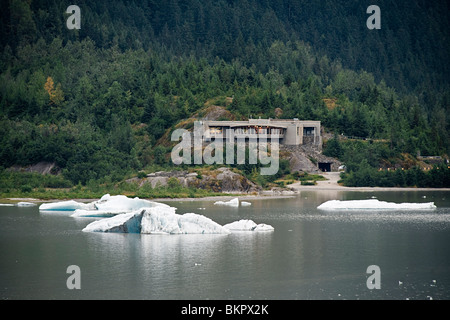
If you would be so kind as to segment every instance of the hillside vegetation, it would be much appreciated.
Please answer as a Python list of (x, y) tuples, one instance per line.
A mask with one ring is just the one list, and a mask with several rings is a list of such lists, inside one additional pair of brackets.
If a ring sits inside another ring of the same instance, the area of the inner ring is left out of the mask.
[[(64, 186), (117, 182), (154, 166), (173, 167), (167, 156), (170, 147), (157, 142), (179, 123), (202, 112), (211, 105), (224, 106), (236, 120), (260, 116), (320, 120), (327, 131), (339, 135), (374, 139), (372, 143), (351, 144), (334, 138), (324, 151), (344, 161), (352, 172), (397, 163), (403, 154), (446, 156), (449, 152), (450, 105), (449, 74), (450, 69), (449, 4), (445, 1), (378, 1), (382, 14), (382, 30), (369, 30), (366, 26), (368, 1), (245, 1), (180, 0), (162, 1), (76, 1), (81, 10), (81, 30), (68, 30), (66, 25), (68, 1), (32, 0), (10, 0), (2, 2), (0, 9), (0, 166), (2, 170), (15, 165), (23, 167), (44, 161), (56, 164)], [(364, 155), (367, 161), (363, 165), (356, 155)]]

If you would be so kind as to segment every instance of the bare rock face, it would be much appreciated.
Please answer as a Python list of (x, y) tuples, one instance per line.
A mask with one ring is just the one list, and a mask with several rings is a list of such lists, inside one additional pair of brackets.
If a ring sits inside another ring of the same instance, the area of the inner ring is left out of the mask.
[(57, 167), (55, 163), (47, 162), (40, 162), (33, 165), (25, 167), (20, 167), (22, 166), (15, 165), (10, 168), (11, 171), (32, 172), (36, 172), (42, 174), (56, 174), (60, 173), (61, 169)]
[(128, 179), (127, 182), (132, 183), (137, 183), (141, 187), (145, 184), (150, 184), (152, 188), (155, 188), (168, 186), (176, 180), (182, 187), (191, 187), (209, 190), (214, 192), (235, 193), (246, 193), (259, 192), (261, 188), (240, 174), (233, 172), (230, 168), (224, 167), (216, 170), (209, 171), (201, 174), (194, 172), (189, 173), (186, 171), (163, 171), (147, 174), (147, 177), (141, 179), (137, 178)]
[(216, 171), (220, 171), (216, 178), (218, 180), (222, 182), (222, 192), (226, 192), (230, 193), (237, 192), (245, 192), (247, 193), (257, 191), (259, 190), (257, 186), (252, 182), (241, 175), (237, 173), (233, 172), (228, 168), (220, 168)]
[(320, 151), (315, 148), (310, 147), (306, 146), (281, 146), (280, 151), (284, 153), (284, 158), (289, 160), (290, 166), (292, 172), (297, 171), (303, 171), (313, 173), (320, 173), (318, 163), (329, 163), (330, 165), (331, 171), (338, 171), (339, 166), (342, 164), (339, 160), (323, 155)]

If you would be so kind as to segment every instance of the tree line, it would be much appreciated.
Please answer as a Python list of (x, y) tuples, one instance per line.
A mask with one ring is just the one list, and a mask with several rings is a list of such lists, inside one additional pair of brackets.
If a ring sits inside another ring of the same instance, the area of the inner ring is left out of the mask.
[[(15, 164), (24, 166), (43, 161), (56, 162), (66, 179), (75, 184), (98, 180), (118, 181), (128, 174), (152, 165), (166, 163), (165, 148), (157, 143), (177, 123), (204, 109), (208, 101), (231, 101), (223, 104), (238, 120), (257, 116), (320, 120), (327, 130), (339, 134), (388, 140), (389, 144), (377, 150), (375, 159), (368, 162), (375, 168), (384, 157), (394, 157), (402, 153), (429, 155), (449, 154), (449, 101), (448, 79), (441, 81), (449, 65), (442, 52), (449, 43), (441, 40), (450, 29), (440, 28), (449, 22), (438, 12), (447, 5), (440, 2), (425, 5), (435, 20), (425, 28), (421, 19), (415, 29), (408, 29), (421, 10), (404, 11), (404, 21), (394, 21), (381, 4), (386, 35), (372, 33), (360, 28), (353, 32), (354, 14), (361, 11), (361, 25), (365, 28), (364, 4), (325, 1), (322, 8), (309, 1), (189, 1), (173, 0), (165, 2), (145, 1), (79, 1), (83, 22), (81, 30), (68, 30), (65, 26), (66, 2), (12, 0), (2, 3), (0, 25), (1, 38), (0, 89), (0, 166), (7, 168)], [(333, 153), (339, 159), (352, 159), (349, 147)], [(413, 42), (398, 41), (399, 35), (414, 39), (417, 50), (411, 48)], [(386, 38), (389, 34), (395, 46), (387, 51)], [(415, 72), (424, 76), (419, 86)], [(441, 65), (441, 69), (429, 64), (430, 60)], [(416, 0), (419, 9), (425, 4)], [(432, 33), (432, 38), (422, 39)], [(435, 41), (431, 47), (427, 41)]]

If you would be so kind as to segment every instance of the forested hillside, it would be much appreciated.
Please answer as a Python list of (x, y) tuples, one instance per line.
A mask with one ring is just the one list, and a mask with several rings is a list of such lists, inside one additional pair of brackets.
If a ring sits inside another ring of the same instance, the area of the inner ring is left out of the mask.
[[(43, 161), (55, 162), (69, 181), (74, 184), (107, 179), (115, 181), (155, 163), (164, 165), (164, 147), (156, 146), (158, 139), (175, 124), (212, 103), (224, 106), (238, 118), (275, 117), (275, 108), (281, 108), (282, 118), (319, 119), (328, 131), (349, 136), (367, 137), (388, 142), (367, 148), (358, 154), (372, 153), (369, 165), (375, 167), (380, 161), (403, 153), (427, 155), (444, 155), (449, 153), (450, 103), (450, 9), (448, 1), (376, 1), (381, 10), (381, 30), (369, 30), (366, 26), (368, 1), (305, 1), (301, 0), (253, 1), (196, 0), (144, 1), (75, 1), (81, 10), (81, 30), (68, 30), (66, 9), (73, 1), (27, 0), (8, 0), (0, 4), (0, 166), (28, 165)], [(335, 155), (352, 162), (360, 160), (343, 153), (344, 148)]]

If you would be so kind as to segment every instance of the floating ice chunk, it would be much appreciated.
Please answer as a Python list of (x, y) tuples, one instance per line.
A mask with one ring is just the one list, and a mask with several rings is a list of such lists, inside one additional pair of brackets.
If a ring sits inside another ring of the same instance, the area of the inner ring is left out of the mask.
[(25, 202), (19, 202), (14, 204), (12, 203), (0, 203), (0, 206), (10, 206), (25, 207), (29, 207), (36, 206), (36, 204), (35, 203)]
[(94, 205), (91, 203), (87, 203), (89, 204), (79, 202), (72, 200), (67, 200), (69, 201), (65, 201), (50, 203), (45, 203), (40, 205), (39, 210), (46, 211), (75, 211), (76, 209), (91, 210), (95, 209)]
[(224, 205), (228, 206), (237, 207), (239, 206), (239, 202), (238, 198), (233, 198), (235, 199), (232, 199), (228, 201), (217, 201), (213, 204), (216, 205)]
[[(216, 205), (224, 205), (228, 206), (237, 207), (239, 206), (239, 200), (238, 198), (234, 198), (228, 201), (217, 201), (213, 204)], [(250, 206), (251, 204), (250, 202), (242, 201), (240, 203), (241, 206)]]
[(133, 198), (129, 198), (123, 195), (119, 195), (106, 197), (104, 196), (98, 201), (94, 203), (96, 209), (100, 211), (115, 212), (121, 213), (134, 211), (144, 207), (165, 206), (170, 207), (166, 205), (148, 200), (140, 199), (137, 197)]
[(251, 220), (244, 219), (237, 221), (224, 225), (223, 227), (231, 231), (272, 231), (275, 229), (271, 226), (266, 224), (257, 224), (253, 221)]
[(142, 219), (141, 228), (141, 233), (154, 234), (227, 234), (229, 231), (209, 218), (205, 217), (205, 216), (193, 213), (188, 213), (181, 215), (174, 213), (176, 211), (165, 208), (156, 207), (147, 209)]
[(142, 222), (142, 227), (141, 232), (148, 234), (167, 234), (182, 233), (177, 218), (174, 210), (166, 208), (158, 208), (158, 210), (152, 209), (147, 210)]
[(93, 202), (94, 210), (77, 209), (71, 217), (106, 217), (113, 216), (119, 214), (126, 213), (138, 210), (142, 208), (151, 207), (159, 207), (172, 208), (165, 204), (157, 202), (137, 198), (129, 198), (123, 195), (111, 196), (109, 194), (102, 197), (99, 201)]
[(253, 230), (254, 231), (274, 231), (274, 228), (270, 225), (266, 225), (268, 224), (260, 223), (262, 224), (258, 224)]
[(112, 196), (108, 194), (104, 194), (99, 200), (89, 203), (83, 203), (72, 200), (59, 202), (42, 204), (39, 209), (43, 211), (74, 211), (72, 216), (77, 217), (90, 217), (99, 216), (99, 217), (110, 216), (135, 211), (141, 208), (149, 207), (162, 206), (169, 207), (168, 205), (152, 201), (137, 198), (129, 198), (123, 195)]
[[(77, 208), (72, 216), (109, 217), (107, 218), (93, 222), (85, 227), (82, 231), (95, 232), (128, 232), (148, 234), (204, 234), (208, 233), (229, 234), (231, 229), (221, 225), (202, 215), (192, 213), (188, 213), (181, 215), (175, 213), (176, 208), (160, 203), (136, 198), (132, 199), (125, 196), (110, 196), (109, 194), (104, 196), (99, 200), (88, 205), (88, 208)], [(240, 225), (235, 224), (236, 230), (255, 231), (271, 231), (274, 227), (263, 224), (257, 224), (250, 220), (240, 220)], [(237, 197), (226, 202), (220, 201), (214, 203), (236, 207), (240, 205)], [(56, 207), (61, 211), (61, 208), (76, 207), (73, 203), (64, 203)], [(248, 202), (242, 202), (242, 205), (252, 205)]]
[(214, 233), (221, 234), (227, 234), (231, 232), (207, 217), (193, 213), (188, 213), (181, 215), (175, 213), (176, 208), (168, 206), (157, 206), (149, 208), (145, 208), (132, 212), (118, 215), (93, 222), (85, 227), (82, 231), (93, 232), (130, 232), (146, 234), (210, 234)]
[(367, 200), (348, 200), (350, 201), (331, 200), (323, 203), (317, 207), (320, 210), (332, 210), (355, 209), (363, 209), (376, 210), (380, 209), (389, 210), (428, 210), (437, 209), (433, 202), (423, 203), (394, 203), (390, 202), (380, 201), (376, 199), (369, 199)]
[(251, 220), (242, 219), (242, 220), (231, 222), (233, 223), (225, 224), (224, 227), (226, 228), (233, 231), (251, 231), (255, 228), (257, 224), (253, 221)]
[(15, 204), (17, 205), (15, 206), (22, 207), (32, 207), (37, 205), (35, 203), (25, 202), (19, 202)]
[(101, 220), (95, 221), (86, 226), (82, 231), (87, 232), (107, 232), (130, 233), (141, 233), (141, 222), (143, 214), (146, 210), (144, 209), (137, 211), (121, 214), (114, 216), (110, 218), (106, 218)]

